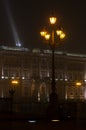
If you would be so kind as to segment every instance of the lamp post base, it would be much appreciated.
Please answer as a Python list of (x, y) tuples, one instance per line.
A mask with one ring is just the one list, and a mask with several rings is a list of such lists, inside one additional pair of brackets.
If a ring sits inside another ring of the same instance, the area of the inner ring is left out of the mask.
[(58, 105), (58, 95), (54, 92), (53, 91), (50, 95), (50, 100), (47, 110), (47, 118), (50, 119), (59, 119)]
[(58, 96), (56, 92), (53, 92), (51, 93), (49, 99), (50, 97), (50, 104), (56, 104), (54, 105), (58, 104)]

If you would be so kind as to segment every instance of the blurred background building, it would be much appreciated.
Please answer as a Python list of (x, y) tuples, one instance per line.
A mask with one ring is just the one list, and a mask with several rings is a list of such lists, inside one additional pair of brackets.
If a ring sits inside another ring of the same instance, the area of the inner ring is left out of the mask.
[[(49, 102), (49, 95), (51, 91), (51, 80), (52, 75), (51, 62), (52, 62), (51, 55), (51, 50), (44, 50), (36, 49), (30, 50), (26, 48), (17, 47), (13, 47), (1, 46), (0, 49), (0, 97), (3, 98), (8, 98), (10, 89), (14, 89), (15, 93), (14, 96), (14, 100), (17, 101), (45, 102)], [(55, 73), (56, 89), (58, 96), (59, 100), (86, 100), (86, 55), (67, 53), (65, 52), (55, 51)], [(18, 84), (12, 84), (13, 79), (14, 80), (18, 81)]]

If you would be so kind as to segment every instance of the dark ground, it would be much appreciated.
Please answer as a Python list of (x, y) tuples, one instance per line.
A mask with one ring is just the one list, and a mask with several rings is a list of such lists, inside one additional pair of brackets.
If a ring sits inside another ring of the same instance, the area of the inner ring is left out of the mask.
[[(85, 119), (81, 120), (83, 119), (71, 119), (61, 120), (57, 122), (53, 122), (45, 117), (41, 118), (40, 117), (32, 116), (32, 117), (28, 115), (16, 113), (6, 113), (2, 114), (1, 112), (0, 117), (0, 129), (4, 129), (15, 130), (19, 129), (24, 130), (48, 130), (48, 129), (53, 130), (86, 130), (86, 121)], [(30, 120), (36, 120), (36, 122), (34, 123), (29, 123), (28, 121)]]
[[(2, 101), (1, 103), (2, 105), (0, 107), (0, 128), (1, 130), (5, 129), (14, 130), (20, 129), (21, 130), (40, 130), (74, 130), (86, 130), (86, 102), (77, 102), (79, 103), (73, 102), (69, 102), (61, 104), (60, 105), (57, 110), (57, 107), (48, 105), (49, 104), (40, 103), (36, 104), (38, 103), (27, 104), (23, 104), (23, 106), (19, 106), (20, 104), (15, 105), (12, 107), (11, 105), (11, 109), (7, 109), (7, 102), (4, 103), (4, 105)], [(59, 119), (59, 121), (57, 122), (52, 122), (51, 119)], [(34, 123), (27, 122), (30, 120), (36, 120), (36, 122)], [(15, 108), (21, 108), (19, 109), (13, 109)]]

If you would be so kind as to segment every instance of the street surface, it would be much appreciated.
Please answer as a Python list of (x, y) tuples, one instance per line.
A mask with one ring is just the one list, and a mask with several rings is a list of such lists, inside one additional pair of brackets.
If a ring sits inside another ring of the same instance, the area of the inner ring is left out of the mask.
[[(3, 114), (5, 115), (1, 115), (0, 120), (0, 129), (3, 130), (3, 129), (6, 130), (6, 129), (13, 130), (21, 129), (22, 130), (40, 130), (38, 129), (43, 130), (86, 130), (86, 120), (82, 119), (84, 120), (73, 120), (71, 119), (67, 120), (63, 120), (52, 122), (51, 120), (35, 118), (36, 117), (32, 118), (26, 117), (25, 119), (24, 115), (22, 116), (18, 115), (14, 116), (16, 115), (7, 115)], [(32, 122), (29, 122), (30, 121)]]

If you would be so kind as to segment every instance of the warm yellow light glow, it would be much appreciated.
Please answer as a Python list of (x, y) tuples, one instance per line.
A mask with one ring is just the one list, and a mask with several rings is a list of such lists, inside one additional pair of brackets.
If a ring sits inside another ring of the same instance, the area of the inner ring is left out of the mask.
[(81, 86), (82, 85), (81, 82), (76, 82), (76, 86)]
[(60, 36), (60, 39), (66, 38), (64, 37), (66, 36), (65, 33), (62, 32)]
[(11, 83), (14, 84), (18, 84), (19, 83), (18, 80), (12, 80)]
[[(64, 34), (62, 27), (61, 30), (59, 27), (58, 30), (56, 30), (56, 33), (54, 29), (55, 28), (51, 28), (53, 29), (51, 32), (48, 32), (52, 34), (48, 34), (48, 33), (44, 28), (44, 30), (40, 32), (41, 37), (42, 36), (47, 40), (51, 39), (51, 41), (52, 47), (54, 45), (55, 41), (55, 32), (56, 34), (57, 32), (57, 34), (59, 38), (59, 40), (65, 38), (66, 34), (65, 36), (65, 32)], [(54, 17), (51, 17), (49, 18), (50, 24), (55, 24), (57, 22), (57, 18), (53, 16)]]
[(54, 122), (59, 122), (61, 120), (54, 119), (50, 121)]
[(41, 36), (45, 36), (47, 32), (45, 31), (41, 31), (40, 34)]
[(56, 17), (50, 17), (49, 19), (51, 24), (55, 24), (57, 19)]
[(50, 38), (50, 34), (46, 34), (45, 37), (46, 40), (49, 40)]
[(62, 34), (62, 30), (58, 30), (56, 31), (57, 35), (61, 36), (60, 35)]
[(57, 30), (56, 32), (59, 37), (60, 35), (60, 39), (62, 39), (66, 36), (64, 32), (61, 30)]

